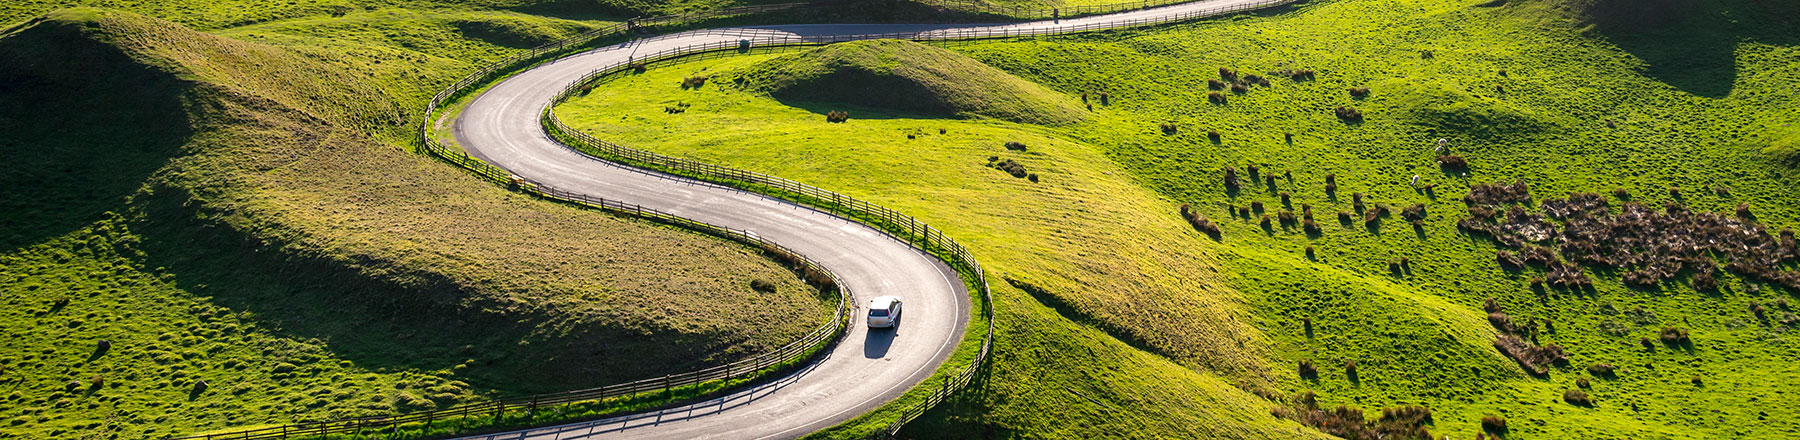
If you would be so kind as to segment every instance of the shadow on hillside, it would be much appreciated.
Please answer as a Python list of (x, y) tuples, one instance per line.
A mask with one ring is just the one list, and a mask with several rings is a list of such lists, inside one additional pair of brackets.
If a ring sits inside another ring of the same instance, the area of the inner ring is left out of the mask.
[(1749, 42), (1787, 46), (1800, 44), (1800, 2), (1753, 0), (1596, 0), (1587, 10), (1587, 18), (1594, 26), (1595, 33), (1644, 61), (1645, 75), (1688, 93), (1709, 98), (1721, 98), (1730, 95), (1738, 76), (1735, 51), (1740, 43)]
[[(374, 261), (340, 261), (247, 235), (228, 225), (193, 219), (214, 216), (183, 204), (182, 190), (156, 187), (155, 196), (141, 196), (134, 205), (146, 218), (131, 225), (141, 241), (136, 247), (144, 252), (143, 264), (170, 275), (175, 286), (246, 317), (260, 328), (291, 338), (320, 340), (334, 355), (368, 369), (429, 371), (456, 369), (459, 379), (506, 394), (554, 392), (638, 379), (690, 365), (669, 365), (656, 360), (670, 358), (699, 359), (708, 353), (633, 353), (625, 341), (645, 338), (566, 315), (553, 308), (500, 299), (496, 295), (472, 293), (438, 274), (390, 266)], [(664, 336), (659, 343), (688, 345), (703, 351), (707, 344)]]
[(0, 156), (8, 163), (0, 169), (0, 183), (7, 195), (0, 198), (0, 252), (8, 252), (74, 231), (101, 219), (105, 212), (114, 210), (156, 170), (177, 153), (192, 134), (180, 97), (187, 86), (169, 75), (142, 66), (114, 48), (79, 39), (67, 39), (48, 32), (22, 32), (0, 40)]

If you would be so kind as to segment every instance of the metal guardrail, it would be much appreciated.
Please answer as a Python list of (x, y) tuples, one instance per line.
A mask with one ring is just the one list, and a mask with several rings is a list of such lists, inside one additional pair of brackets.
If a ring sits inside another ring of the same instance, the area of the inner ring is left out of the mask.
[(1051, 35), (1162, 24), (1288, 4), (1301, 0), (1266, 0), (1255, 2), (1193, 11), (1169, 16), (1050, 27), (993, 26), (982, 28), (895, 33), (824, 36), (771, 36), (766, 32), (744, 32), (734, 35), (748, 38), (672, 48), (601, 67), (566, 86), (555, 98), (543, 116), (545, 128), (554, 134), (575, 141), (570, 147), (590, 155), (631, 165), (709, 180), (768, 188), (799, 196), (797, 202), (813, 204), (834, 214), (853, 220), (869, 220), (893, 236), (928, 251), (942, 251), (951, 257), (949, 263), (966, 268), (984, 297), (983, 314), (988, 324), (980, 351), (968, 367), (953, 376), (940, 388), (918, 404), (906, 409), (876, 437), (892, 438), (903, 426), (965, 387), (986, 364), (991, 352), (994, 322), (991, 291), (983, 269), (967, 249), (938, 230), (912, 217), (856, 198), (784, 178), (659, 154), (607, 142), (569, 127), (555, 115), (554, 104), (589, 89), (594, 83), (610, 75), (645, 68), (650, 64), (698, 55), (719, 54), (774, 48), (820, 45), (848, 41), (876, 39), (900, 39), (916, 41), (942, 41)]

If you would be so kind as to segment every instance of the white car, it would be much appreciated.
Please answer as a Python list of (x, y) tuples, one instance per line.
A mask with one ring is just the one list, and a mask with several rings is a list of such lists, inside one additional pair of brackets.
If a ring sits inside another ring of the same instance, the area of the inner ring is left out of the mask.
[(895, 327), (901, 319), (902, 303), (898, 297), (890, 296), (882, 296), (871, 299), (867, 321), (868, 326), (872, 328), (880, 328)]

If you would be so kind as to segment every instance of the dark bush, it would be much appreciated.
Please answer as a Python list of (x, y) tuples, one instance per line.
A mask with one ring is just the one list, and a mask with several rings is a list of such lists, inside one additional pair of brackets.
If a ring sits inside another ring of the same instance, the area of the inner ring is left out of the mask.
[(1215, 240), (1221, 238), (1222, 232), (1218, 225), (1201, 215), (1197, 211), (1192, 209), (1189, 205), (1184, 204), (1180, 206), (1180, 212), (1183, 218), (1188, 221), (1193, 228), (1207, 235)]
[(1224, 171), (1224, 185), (1228, 191), (1235, 192), (1240, 190), (1240, 185), (1236, 171), (1233, 167), (1227, 166)]
[(1616, 377), (1616, 367), (1608, 363), (1597, 363), (1589, 365), (1586, 370), (1594, 377), (1607, 378), (1612, 378)]
[(750, 282), (751, 289), (759, 292), (770, 293), (776, 292), (777, 287), (774, 283), (764, 279), (755, 279)]
[(1295, 225), (1297, 221), (1297, 218), (1294, 212), (1289, 210), (1283, 210), (1278, 213), (1278, 220), (1283, 227), (1291, 227)]
[(1502, 250), (1496, 252), (1496, 260), (1503, 268), (1510, 269), (1518, 269), (1523, 267), (1523, 261), (1521, 261), (1515, 253), (1508, 251)]
[(1347, 379), (1353, 382), (1360, 382), (1360, 378), (1358, 373), (1357, 364), (1353, 359), (1345, 362), (1344, 366)]
[(1586, 390), (1592, 388), (1591, 382), (1588, 378), (1582, 377), (1576, 378), (1575, 384), (1577, 388)]
[(1178, 126), (1173, 123), (1161, 123), (1159, 127), (1162, 133), (1166, 135), (1178, 133)]
[(1696, 272), (1691, 279), (1692, 285), (1697, 291), (1706, 292), (1712, 292), (1716, 291), (1718, 287), (1716, 278), (1714, 274), (1715, 270), (1708, 263), (1708, 268)]
[(1402, 210), (1402, 217), (1408, 220), (1420, 220), (1425, 218), (1426, 214), (1426, 207), (1422, 204), (1414, 204)]
[(1630, 200), (1630, 195), (1628, 191), (1622, 188), (1616, 188), (1612, 191), (1612, 195), (1616, 198), (1620, 200)]
[(1295, 81), (1310, 80), (1315, 78), (1316, 74), (1313, 70), (1303, 69), (1288, 69), (1281, 72), (1284, 75)]
[(1291, 206), (1291, 194), (1285, 191), (1278, 192), (1278, 195), (1282, 204), (1285, 206)]
[(1691, 377), (1690, 381), (1692, 385), (1697, 386), (1704, 386), (1703, 377), (1696, 375)]
[(1437, 161), (1441, 169), (1450, 172), (1465, 172), (1470, 169), (1465, 159), (1459, 155), (1441, 155), (1437, 157)]
[(687, 89), (698, 88), (704, 85), (709, 78), (705, 76), (696, 76), (694, 77), (686, 77), (681, 82), (681, 89)]
[(827, 122), (838, 123), (846, 122), (849, 118), (848, 112), (834, 110), (827, 113)]
[(1682, 346), (1691, 345), (1692, 342), (1686, 330), (1673, 327), (1663, 327), (1659, 333), (1659, 338), (1664, 344), (1672, 346)]
[(1498, 435), (1503, 434), (1507, 432), (1507, 424), (1506, 419), (1500, 416), (1488, 415), (1481, 418), (1481, 424), (1483, 431)]
[(1369, 88), (1365, 87), (1354, 87), (1349, 89), (1349, 93), (1352, 97), (1361, 98), (1367, 97), (1371, 92)]
[(1110, 94), (1107, 92), (1099, 92), (1098, 96), (1102, 105), (1110, 105)]
[(1736, 216), (1741, 219), (1752, 219), (1753, 217), (1748, 205), (1745, 203), (1740, 203), (1737, 207), (1735, 213)]
[(1211, 141), (1216, 143), (1221, 141), (1221, 135), (1215, 130), (1209, 130), (1208, 137)]
[(1352, 213), (1345, 211), (1339, 211), (1337, 215), (1340, 223), (1347, 225), (1354, 221)]
[(1682, 197), (1681, 190), (1677, 187), (1671, 186), (1668, 191), (1672, 199), (1680, 200)]
[(1593, 404), (1590, 398), (1586, 392), (1579, 390), (1567, 390), (1563, 395), (1563, 400), (1568, 403), (1573, 405), (1585, 407), (1591, 407)]
[(1505, 334), (1495, 341), (1494, 346), (1501, 352), (1514, 360), (1528, 373), (1534, 376), (1542, 377), (1548, 374), (1548, 366), (1567, 364), (1567, 356), (1562, 347), (1553, 344), (1538, 346), (1511, 334)]
[(1004, 144), (1004, 146), (1007, 150), (1018, 151), (1025, 151), (1029, 148), (1024, 144), (1019, 142), (1013, 141), (1009, 141)]
[(1237, 82), (1239, 76), (1237, 71), (1231, 69), (1220, 67), (1219, 72), (1220, 78), (1226, 82)]
[(1273, 228), (1271, 218), (1265, 214), (1260, 217), (1260, 221), (1259, 223), (1260, 227), (1266, 231), (1271, 231)]
[(1655, 341), (1650, 338), (1646, 337), (1642, 337), (1639, 342), (1642, 347), (1648, 350), (1655, 348)]
[[(1315, 246), (1310, 245), (1305, 248), (1304, 252), (1307, 259), (1312, 260), (1316, 260)], [(1310, 228), (1307, 233), (1317, 234), (1316, 230), (1317, 226), (1309, 221), (1307, 224)], [(1310, 320), (1307, 320), (1308, 333), (1310, 334)]]
[(1023, 165), (1011, 159), (1005, 159), (991, 165), (996, 169), (1001, 170), (1010, 174), (1016, 178), (1025, 178), (1030, 174)]
[(1028, 174), (1027, 178), (1030, 182), (1035, 183), (1039, 182), (1039, 175), (1035, 173), (1032, 173)]
[(1219, 80), (1215, 79), (1209, 79), (1207, 82), (1209, 89), (1214, 90), (1222, 90), (1226, 87), (1225, 83)]
[(1231, 92), (1236, 93), (1245, 93), (1249, 90), (1245, 85), (1241, 84), (1233, 83), (1230, 87)]
[(1252, 211), (1259, 214), (1263, 213), (1265, 210), (1264, 204), (1260, 201), (1252, 201), (1251, 206)]
[(1261, 179), (1260, 174), (1260, 168), (1254, 164), (1249, 164), (1246, 169), (1249, 179), (1253, 181)]
[(1350, 107), (1345, 107), (1339, 106), (1334, 111), (1335, 115), (1341, 120), (1348, 122), (1358, 122), (1364, 119), (1360, 111)]
[(1210, 92), (1207, 97), (1209, 102), (1213, 104), (1226, 104), (1228, 100), (1227, 95), (1217, 92)]
[(1305, 379), (1312, 380), (1317, 379), (1318, 375), (1317, 369), (1310, 360), (1300, 360), (1298, 366), (1298, 372), (1300, 376)]

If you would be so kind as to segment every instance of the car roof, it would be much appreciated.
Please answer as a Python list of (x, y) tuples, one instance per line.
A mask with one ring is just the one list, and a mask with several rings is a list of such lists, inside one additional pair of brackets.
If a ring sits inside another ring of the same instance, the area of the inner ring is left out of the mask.
[(901, 302), (899, 298), (894, 296), (881, 296), (871, 299), (869, 307), (873, 309), (885, 309), (890, 308), (893, 303)]

